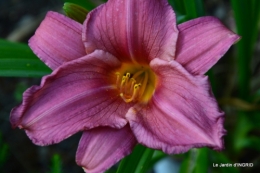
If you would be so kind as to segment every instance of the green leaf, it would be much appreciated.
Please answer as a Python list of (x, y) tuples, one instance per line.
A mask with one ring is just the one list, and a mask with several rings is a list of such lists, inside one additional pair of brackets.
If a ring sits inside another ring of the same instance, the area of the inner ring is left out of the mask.
[(0, 58), (0, 76), (24, 77), (41, 77), (52, 72), (36, 55), (35, 56), (29, 47), (27, 45), (19, 43), (14, 43), (3, 40), (0, 39), (0, 53), (1, 51)]
[(180, 167), (180, 171), (178, 172), (183, 173), (190, 173), (191, 172), (190, 169), (193, 169), (192, 163), (189, 161), (191, 161), (190, 156), (190, 152), (192, 151), (187, 152), (189, 153), (184, 154), (185, 157), (183, 161), (182, 162), (181, 166)]
[(208, 172), (209, 165), (209, 161), (208, 150), (207, 148), (202, 148), (200, 149), (192, 149), (186, 156), (184, 160), (181, 165), (180, 172), (181, 173), (201, 173)]
[(15, 98), (17, 102), (22, 102), (24, 90), (25, 91), (29, 86), (28, 87), (25, 83), (21, 82), (16, 85), (14, 93), (13, 93)]
[(185, 0), (184, 2), (186, 11), (186, 15), (187, 14), (189, 19), (195, 18), (199, 16), (198, 15), (196, 9), (196, 4), (194, 0)]
[(59, 155), (58, 154), (54, 154), (52, 158), (52, 160), (51, 173), (61, 173), (62, 171), (61, 160)]
[(171, 4), (175, 11), (175, 12), (178, 11), (180, 13), (185, 14), (185, 10), (184, 1), (182, 0), (168, 0), (170, 4)]
[(259, 131), (260, 123), (260, 116), (259, 111), (253, 111), (251, 112), (249, 117), (248, 114), (241, 115), (241, 113), (240, 112), (240, 117), (238, 117), (238, 121), (236, 130), (234, 135), (235, 139), (234, 143), (236, 151), (240, 153), (241, 149), (248, 148), (255, 149), (253, 150), (260, 151), (260, 138), (255, 134), (253, 133)]
[(240, 113), (239, 111), (239, 115), (237, 119), (238, 120), (237, 123), (236, 128), (234, 132), (234, 142), (233, 147), (237, 153), (239, 153), (243, 147), (244, 148), (247, 144), (247, 140), (248, 132), (253, 129), (253, 126), (251, 122), (249, 121), (248, 116), (246, 113), (241, 111)]
[(260, 1), (258, 0), (231, 0), (231, 3), (234, 13), (237, 29), (238, 34), (242, 37), (240, 41), (238, 42), (237, 47), (237, 64), (238, 82), (239, 94), (242, 99), (248, 99), (249, 94), (247, 93), (250, 93), (250, 82), (251, 70), (250, 66), (254, 48), (259, 30), (260, 8)]
[(186, 14), (190, 20), (191, 19), (195, 18), (205, 15), (204, 8), (202, 0), (184, 0), (186, 1), (182, 1), (184, 2), (185, 10), (186, 10)]
[(137, 145), (134, 149), (132, 153), (128, 156), (123, 159), (120, 163), (117, 173), (142, 173), (146, 172), (149, 167), (151, 158), (152, 158), (154, 150), (145, 147), (141, 145)]
[(108, 170), (104, 172), (106, 173), (116, 173), (116, 170), (113, 169), (113, 167)]
[(63, 0), (64, 2), (68, 2), (76, 4), (85, 8), (88, 10), (91, 10), (95, 8), (96, 6), (93, 4), (94, 3), (89, 0)]
[(149, 148), (146, 148), (144, 153), (140, 160), (139, 161), (139, 162), (136, 168), (135, 173), (143, 173), (147, 172), (148, 168), (151, 168), (149, 167), (152, 156), (153, 156), (154, 150)]
[(71, 3), (64, 3), (63, 9), (65, 12), (67, 16), (76, 21), (82, 24), (85, 20), (88, 13), (88, 11), (84, 8), (78, 5)]

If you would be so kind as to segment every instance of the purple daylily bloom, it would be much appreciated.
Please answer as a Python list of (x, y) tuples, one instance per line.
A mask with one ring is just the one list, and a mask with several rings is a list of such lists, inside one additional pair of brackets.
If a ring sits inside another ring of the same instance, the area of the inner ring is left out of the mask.
[(211, 90), (208, 78), (204, 75), (223, 55), (239, 37), (222, 25), (220, 21), (213, 17), (202, 17), (184, 23), (177, 26), (174, 12), (166, 0), (109, 0), (109, 1), (90, 12), (82, 25), (60, 14), (53, 12), (48, 13), (34, 35), (29, 41), (29, 45), (36, 55), (53, 70), (52, 74), (43, 77), (40, 86), (33, 86), (24, 92), (22, 104), (12, 110), (10, 119), (13, 127), (23, 128), (31, 140), (38, 145), (47, 145), (57, 143), (80, 131), (84, 131), (76, 155), (76, 162), (88, 172), (103, 172), (129, 153), (138, 142), (148, 147), (161, 150), (169, 154), (186, 152), (189, 148), (206, 146), (218, 150), (223, 149), (223, 136), (226, 132), (223, 128), (224, 114), (219, 108)]

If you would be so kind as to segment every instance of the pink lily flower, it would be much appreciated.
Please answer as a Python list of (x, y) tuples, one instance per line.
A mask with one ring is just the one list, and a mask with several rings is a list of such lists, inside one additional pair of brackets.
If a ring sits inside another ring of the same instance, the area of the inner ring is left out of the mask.
[(37, 30), (35, 34), (29, 41), (29, 45), (35, 54), (53, 70), (51, 74), (43, 77), (40, 86), (33, 86), (24, 92), (22, 104), (12, 110), (10, 119), (12, 126), (24, 129), (28, 136), (35, 144), (43, 146), (57, 143), (80, 131), (84, 131), (76, 155), (76, 163), (83, 167), (86, 172), (91, 173), (104, 171), (130, 153), (134, 146), (139, 143), (151, 148), (161, 150), (166, 153), (171, 154), (186, 152), (189, 148), (206, 146), (218, 150), (223, 149), (223, 136), (226, 132), (223, 128), (224, 114), (219, 108), (213, 95), (207, 78), (204, 74), (219, 60), (232, 44), (240, 37), (229, 30), (217, 19), (213, 17), (203, 17), (183, 23), (177, 26), (174, 12), (166, 0), (109, 0), (108, 2), (100, 6), (89, 13), (83, 25), (55, 12), (49, 12)]

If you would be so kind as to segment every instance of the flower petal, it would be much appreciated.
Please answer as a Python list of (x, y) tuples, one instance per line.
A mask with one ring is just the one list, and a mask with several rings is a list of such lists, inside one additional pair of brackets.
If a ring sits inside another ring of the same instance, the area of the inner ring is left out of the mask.
[(83, 41), (85, 45), (87, 54), (96, 49), (101, 49), (109, 52), (120, 59), (122, 61), (145, 62), (147, 63), (151, 60), (156, 57), (172, 59), (175, 53), (175, 48), (178, 32), (176, 25), (176, 21), (174, 12), (166, 0), (121, 0), (109, 0), (108, 2), (89, 13), (87, 19), (83, 25)]
[(202, 17), (184, 23), (179, 25), (178, 24), (179, 31), (179, 35), (177, 43), (176, 58), (175, 60), (184, 66), (186, 70), (193, 74), (204, 74), (225, 54), (232, 44), (234, 44), (240, 37), (229, 30), (216, 18), (212, 17)]
[(107, 127), (100, 127), (90, 130), (84, 132), (82, 137), (80, 141), (76, 156), (76, 161), (78, 165), (82, 166), (84, 170), (88, 173), (96, 173), (103, 172), (124, 157), (130, 153), (137, 142), (129, 126), (126, 126), (121, 129), (114, 129)]
[(167, 153), (182, 153), (193, 147), (201, 147), (206, 146), (211, 147), (217, 150), (223, 149), (223, 142), (222, 137), (225, 133), (223, 126), (223, 112), (219, 110), (217, 103), (210, 90), (210, 86), (206, 76), (191, 76), (180, 64), (175, 61), (168, 62), (156, 58), (150, 63), (151, 67), (157, 75), (159, 79), (157, 88), (151, 100), (147, 105), (143, 107), (140, 105), (135, 106), (128, 111), (126, 117), (129, 121), (132, 130), (136, 137), (138, 142), (151, 148), (160, 149)]
[(99, 50), (82, 58), (66, 63), (54, 71), (51, 75), (43, 77), (41, 86), (34, 86), (25, 91), (22, 104), (12, 110), (10, 120), (13, 126), (23, 128), (26, 130), (27, 134), (34, 143), (40, 145), (46, 145), (56, 143), (81, 130), (85, 130), (99, 126), (110, 126), (116, 128), (121, 128), (127, 123), (124, 117), (130, 105), (126, 105), (118, 94), (116, 87), (110, 84), (107, 80), (110, 70), (120, 65), (120, 62), (116, 58), (109, 54)]
[(81, 38), (82, 30), (82, 25), (65, 16), (55, 12), (48, 12), (45, 18), (40, 25), (36, 31), (34, 36), (29, 40), (29, 45), (35, 54), (49, 67), (54, 70), (65, 62), (73, 60), (82, 57), (86, 54), (83, 43)]

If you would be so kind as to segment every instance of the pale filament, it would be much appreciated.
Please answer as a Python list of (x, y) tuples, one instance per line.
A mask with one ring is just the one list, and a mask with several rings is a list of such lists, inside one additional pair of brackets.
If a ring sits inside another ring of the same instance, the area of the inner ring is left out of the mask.
[(138, 94), (141, 84), (135, 84), (132, 96), (130, 97), (132, 98), (126, 98), (124, 94), (122, 93), (120, 93), (121, 98), (126, 102), (128, 103), (132, 101), (135, 101), (137, 98), (139, 94)]
[(120, 77), (120, 73), (118, 72), (115, 73), (117, 77), (116, 84), (117, 88), (119, 88)]
[(131, 79), (132, 83), (131, 81), (131, 86), (129, 90), (128, 89), (128, 93), (129, 93), (133, 90), (134, 84), (135, 86), (136, 80), (132, 78)]

